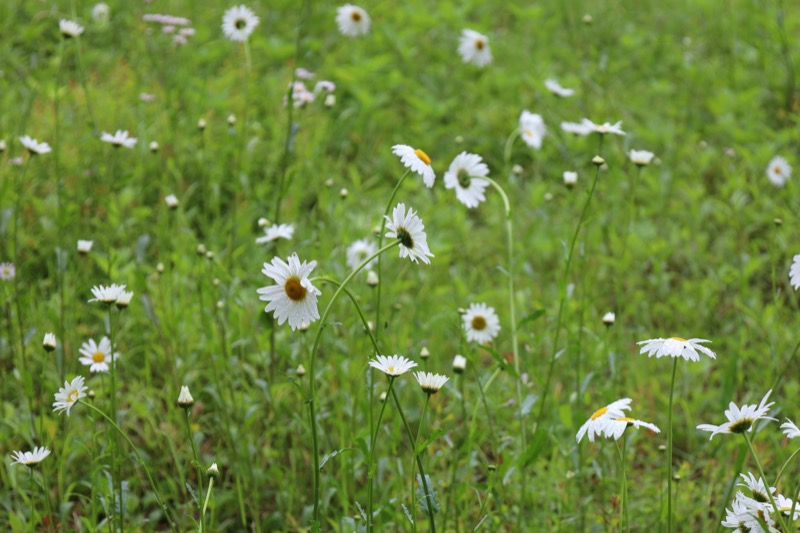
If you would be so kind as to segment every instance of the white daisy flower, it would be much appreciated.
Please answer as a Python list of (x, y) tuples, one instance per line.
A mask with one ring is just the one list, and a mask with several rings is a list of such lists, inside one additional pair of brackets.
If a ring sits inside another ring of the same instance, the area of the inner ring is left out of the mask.
[(789, 275), (790, 279), (790, 283), (794, 288), (796, 290), (800, 289), (800, 254), (793, 256), (793, 262), (791, 266)]
[(79, 254), (84, 255), (88, 254), (91, 250), (93, 246), (93, 240), (80, 240), (80, 238), (77, 242), (77, 250)]
[(133, 148), (136, 144), (138, 138), (129, 137), (129, 132), (126, 130), (117, 130), (113, 135), (104, 131), (101, 136), (101, 141), (111, 144), (116, 148), (120, 147)]
[(752, 498), (758, 502), (763, 503), (769, 503), (769, 495), (776, 492), (776, 487), (769, 487), (769, 493), (763, 478), (756, 478), (753, 473), (748, 472), (747, 474), (741, 472), (740, 475), (744, 481), (743, 483), (739, 483), (737, 486), (747, 487), (751, 492)]
[(288, 257), (288, 263), (277, 257), (273, 258), (271, 264), (264, 263), (262, 273), (275, 281), (275, 285), (259, 288), (260, 300), (269, 302), (265, 308), (265, 312), (274, 311), (274, 315), (280, 325), (287, 321), (293, 330), (298, 329), (303, 322), (310, 324), (320, 317), (317, 304), (317, 296), (322, 293), (311, 283), (308, 277), (318, 263), (314, 261), (301, 263), (296, 253)]
[(541, 148), (543, 139), (546, 134), (546, 127), (542, 117), (538, 114), (534, 114), (524, 109), (520, 116), (519, 121), (520, 135), (525, 143), (537, 150)]
[(121, 353), (115, 352), (112, 358), (110, 341), (108, 337), (103, 337), (98, 345), (92, 338), (82, 344), (79, 351), (83, 356), (79, 358), (79, 362), (90, 367), (89, 372), (108, 372), (112, 364), (115, 365)]
[(12, 458), (14, 459), (11, 464), (19, 464), (32, 467), (37, 465), (50, 455), (51, 451), (46, 447), (34, 447), (33, 451), (16, 451), (12, 452)]
[(178, 406), (185, 408), (191, 407), (193, 405), (194, 401), (189, 389), (187, 386), (181, 386), (180, 392), (177, 401)]
[(265, 235), (257, 238), (255, 243), (260, 244), (271, 242), (282, 238), (284, 239), (291, 240), (294, 232), (294, 226), (291, 224), (280, 224), (278, 225), (273, 225), (268, 228), (264, 228)]
[(424, 225), (413, 209), (409, 207), (407, 213), (405, 203), (400, 203), (393, 209), (392, 217), (386, 216), (386, 237), (399, 239), (400, 243), (400, 258), (407, 257), (415, 263), (419, 260), (430, 265), (430, 257), (434, 257), (427, 246), (427, 237), (424, 231)]
[(649, 165), (652, 161), (654, 157), (654, 153), (646, 150), (630, 150), (629, 155), (630, 160), (636, 165), (641, 167)]
[(800, 516), (800, 503), (796, 503), (791, 499), (786, 497), (781, 494), (776, 494), (774, 498), (778, 513), (779, 512), (788, 518), (793, 508), (794, 510), (794, 514), (792, 520), (796, 521)]
[(110, 284), (112, 285), (106, 286), (100, 285), (92, 287), (91, 292), (94, 297), (87, 302), (93, 302), (97, 301), (109, 304), (115, 303), (119, 297), (120, 293), (124, 291), (127, 285)]
[(468, 208), (476, 207), (485, 200), (484, 190), (489, 186), (489, 182), (480, 178), (488, 176), (489, 170), (487, 165), (483, 163), (480, 155), (463, 152), (454, 158), (448, 170), (444, 175), (444, 181), (446, 189), (451, 189), (455, 188), (457, 199)]
[(619, 121), (612, 125), (608, 121), (603, 124), (594, 124), (591, 120), (583, 118), (583, 124), (587, 127), (591, 128), (591, 130), (602, 135), (609, 134), (614, 134), (623, 136), (628, 135), (621, 128), (622, 121)]
[(793, 438), (800, 437), (800, 430), (794, 422), (787, 418), (785, 423), (780, 426), (787, 438), (791, 439)]
[(232, 41), (241, 42), (246, 41), (253, 32), (256, 26), (259, 24), (260, 20), (251, 9), (244, 5), (240, 5), (232, 7), (225, 11), (221, 28), (226, 37)]
[(468, 342), (488, 343), (498, 336), (500, 329), (499, 319), (493, 308), (481, 303), (471, 303), (462, 316), (463, 323), (462, 325), (467, 337)]
[(425, 184), (428, 188), (432, 188), (435, 180), (435, 174), (431, 166), (431, 159), (425, 152), (420, 149), (415, 149), (407, 145), (393, 145), (392, 152), (401, 158), (401, 161), (404, 166), (414, 172), (418, 173), (422, 177)]
[(168, 208), (173, 209), (177, 209), (180, 203), (177, 197), (173, 194), (168, 194), (164, 199), (165, 202)]
[(16, 273), (16, 269), (14, 264), (9, 262), (0, 263), (0, 280), (7, 281), (14, 280)]
[(729, 407), (724, 413), (728, 421), (718, 426), (710, 424), (702, 424), (697, 426), (697, 429), (711, 432), (711, 440), (715, 434), (730, 433), (735, 433), (740, 434), (746, 431), (752, 431), (753, 424), (760, 419), (776, 421), (776, 419), (766, 416), (774, 402), (766, 403), (772, 391), (770, 390), (764, 397), (759, 405), (744, 405), (740, 408), (733, 403), (735, 402), (730, 402)]
[(416, 372), (414, 375), (420, 386), (426, 394), (431, 395), (437, 393), (449, 379), (449, 377), (443, 375), (430, 373), (431, 372)]
[(614, 324), (615, 322), (615, 313), (613, 312), (608, 312), (603, 315), (602, 320), (602, 321), (606, 326), (610, 326)]
[(643, 345), (639, 352), (642, 354), (647, 353), (648, 357), (654, 356), (658, 358), (666, 356), (674, 357), (681, 357), (690, 361), (700, 361), (698, 351), (713, 359), (716, 359), (716, 354), (701, 344), (711, 342), (709, 340), (696, 338), (686, 339), (675, 337), (664, 339), (660, 338), (641, 341), (636, 344)]
[(118, 309), (124, 309), (129, 306), (131, 301), (134, 294), (132, 291), (126, 291), (122, 290), (119, 294), (115, 302)]
[(582, 122), (581, 123), (567, 122), (561, 122), (560, 126), (563, 131), (577, 135), (582, 136), (589, 135), (593, 131), (592, 127)]
[[(731, 509), (726, 509), (726, 518), (721, 523), (722, 526), (731, 528), (735, 531), (746, 531), (750, 533), (772, 533), (778, 531), (773, 527), (774, 523), (765, 507), (748, 498), (742, 492), (737, 492), (736, 497), (732, 503)], [(761, 525), (757, 517), (759, 517), (769, 526), (767, 531)]]
[(465, 63), (472, 63), (479, 67), (483, 67), (491, 62), (493, 58), (490, 50), (488, 37), (470, 29), (464, 29), (459, 40), (458, 52)]
[[(352, 269), (357, 268), (360, 264), (377, 251), (377, 245), (372, 241), (368, 239), (361, 239), (352, 243), (347, 250), (347, 265)], [(376, 258), (375, 258), (365, 265), (367, 269), (374, 263)]]
[(573, 95), (575, 91), (572, 89), (562, 87), (556, 80), (550, 79), (546, 79), (544, 83), (547, 89), (552, 93), (557, 96), (562, 98), (569, 97)]
[(350, 37), (356, 37), (367, 34), (369, 32), (371, 20), (367, 12), (360, 7), (350, 4), (346, 4), (337, 8), (336, 22), (340, 32), (344, 35)]
[(109, 6), (105, 3), (101, 2), (94, 5), (91, 12), (93, 20), (101, 24), (104, 24), (108, 22), (110, 18), (110, 11)]
[(791, 176), (792, 169), (788, 162), (785, 158), (776, 155), (769, 163), (766, 171), (769, 181), (777, 186), (782, 187)]
[(627, 427), (632, 426), (637, 429), (644, 427), (656, 433), (660, 433), (660, 429), (652, 423), (650, 423), (628, 417), (621, 417), (617, 418), (610, 418), (602, 429), (604, 436), (608, 438), (613, 438), (617, 440), (622, 436)]
[(72, 38), (76, 37), (80, 35), (84, 32), (84, 27), (76, 22), (70, 20), (64, 19), (59, 19), (59, 29), (62, 35), (66, 38)]
[(58, 392), (54, 394), (55, 401), (53, 404), (54, 412), (65, 411), (68, 417), (71, 408), (77, 401), (85, 396), (87, 388), (84, 384), (84, 380), (83, 376), (77, 376), (70, 382), (64, 381), (64, 387), (59, 388)]
[(375, 360), (369, 361), (369, 366), (381, 371), (390, 376), (397, 376), (401, 375), (417, 365), (416, 363), (402, 356), (396, 355), (389, 356), (377, 355)]
[(47, 332), (49, 333), (45, 333), (42, 344), (44, 349), (49, 352), (54, 351), (56, 347), (57, 343), (55, 334), (51, 332)]
[(40, 142), (34, 139), (27, 135), (19, 138), (19, 140), (28, 151), (32, 155), (42, 155), (53, 151), (47, 142)]
[(573, 187), (577, 182), (578, 177), (578, 173), (574, 171), (564, 171), (563, 176), (563, 181), (565, 185), (569, 188)]
[(453, 371), (458, 374), (462, 374), (465, 371), (467, 362), (466, 358), (462, 355), (458, 354), (454, 358), (452, 364)]
[(593, 442), (596, 435), (601, 435), (602, 432), (609, 420), (620, 418), (624, 418), (625, 414), (624, 411), (632, 409), (630, 405), (632, 401), (630, 398), (624, 398), (616, 401), (594, 412), (588, 420), (581, 427), (576, 435), (576, 441), (580, 442), (584, 435), (588, 436), (589, 441)]

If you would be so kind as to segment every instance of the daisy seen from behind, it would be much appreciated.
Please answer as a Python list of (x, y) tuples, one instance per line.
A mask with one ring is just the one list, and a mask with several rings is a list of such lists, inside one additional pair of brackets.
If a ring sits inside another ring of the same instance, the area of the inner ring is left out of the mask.
[(455, 157), (448, 170), (444, 175), (444, 181), (446, 189), (455, 189), (457, 199), (468, 208), (476, 207), (485, 200), (484, 190), (489, 186), (489, 182), (482, 178), (487, 177), (489, 172), (488, 166), (483, 162), (480, 155), (462, 152)]
[(601, 435), (607, 423), (611, 420), (625, 417), (625, 411), (631, 409), (630, 403), (633, 401), (629, 398), (623, 398), (605, 406), (594, 412), (586, 422), (581, 426), (576, 435), (576, 441), (579, 443), (585, 435), (587, 436), (590, 442), (594, 442), (595, 436)]
[(54, 399), (53, 408), (54, 412), (59, 412), (64, 411), (69, 416), (71, 407), (79, 400), (85, 396), (87, 388), (84, 384), (84, 380), (83, 376), (77, 376), (70, 382), (65, 381), (63, 387), (59, 388), (58, 392), (54, 394)]
[(393, 210), (392, 217), (386, 216), (386, 237), (398, 239), (400, 243), (400, 258), (409, 258), (414, 263), (421, 261), (430, 265), (430, 257), (434, 257), (427, 246), (427, 237), (424, 229), (424, 225), (413, 209), (409, 207), (407, 211), (404, 203), (399, 203)]
[(122, 147), (129, 148), (133, 148), (137, 142), (137, 138), (131, 137), (130, 138), (128, 130), (117, 130), (113, 135), (104, 131), (101, 136), (101, 141), (111, 144), (116, 148)]
[(34, 467), (43, 461), (52, 452), (46, 447), (34, 447), (33, 451), (14, 451), (11, 456), (13, 460), (11, 464), (21, 464), (30, 467)]
[(459, 40), (458, 52), (465, 63), (472, 63), (479, 67), (483, 67), (490, 63), (493, 58), (490, 50), (488, 37), (480, 33), (470, 29), (464, 29)]
[(602, 429), (603, 434), (608, 438), (613, 438), (617, 440), (621, 437), (627, 428), (632, 426), (636, 429), (642, 427), (646, 428), (655, 433), (660, 433), (660, 429), (654, 424), (635, 419), (628, 417), (619, 417), (617, 418), (610, 418)]
[(791, 177), (792, 169), (787, 160), (780, 156), (775, 156), (769, 163), (766, 170), (767, 176), (770, 182), (779, 187), (783, 187), (789, 178)]
[(560, 124), (562, 130), (567, 133), (571, 133), (578, 136), (584, 136), (589, 135), (593, 131), (592, 127), (582, 122), (581, 123), (567, 122), (565, 121)]
[(28, 151), (30, 155), (41, 155), (46, 154), (51, 152), (52, 150), (47, 142), (40, 142), (33, 138), (27, 135), (19, 138), (19, 140)]
[(654, 356), (657, 358), (668, 356), (675, 358), (680, 357), (687, 360), (696, 362), (700, 360), (698, 352), (702, 353), (715, 360), (717, 354), (701, 344), (712, 342), (708, 340), (696, 338), (688, 339), (677, 337), (663, 339), (659, 338), (636, 342), (641, 346), (640, 354), (646, 354), (650, 357)]
[[(375, 243), (368, 239), (361, 239), (352, 243), (347, 250), (347, 265), (352, 269), (356, 268), (369, 257), (376, 253), (378, 248)], [(366, 264), (364, 268), (369, 268), (375, 261), (374, 257), (370, 262)]]
[(790, 268), (789, 277), (790, 279), (790, 283), (793, 287), (796, 290), (800, 289), (800, 254), (793, 256), (793, 262)]
[(498, 316), (493, 308), (483, 303), (471, 303), (464, 314), (462, 316), (463, 326), (468, 342), (476, 342), (482, 344), (490, 342), (497, 337), (501, 329)]
[(730, 402), (729, 407), (724, 413), (728, 421), (720, 425), (706, 424), (701, 424), (696, 427), (700, 430), (711, 432), (710, 440), (715, 434), (731, 433), (742, 434), (746, 432), (751, 432), (755, 422), (760, 419), (776, 421), (776, 419), (768, 416), (769, 409), (775, 402), (766, 403), (772, 391), (770, 389), (758, 405), (751, 405), (745, 404), (740, 408), (734, 402)]
[(112, 304), (116, 302), (122, 292), (124, 292), (126, 285), (112, 284), (108, 286), (100, 285), (92, 287), (91, 292), (94, 297), (87, 302), (99, 302), (108, 304)]
[(237, 42), (245, 42), (253, 32), (255, 28), (260, 22), (260, 18), (248, 7), (244, 5), (240, 5), (229, 8), (224, 14), (221, 27), (225, 36), (230, 40)]
[(583, 119), (582, 122), (584, 126), (601, 135), (612, 134), (623, 136), (628, 134), (621, 129), (622, 122), (620, 120), (614, 124), (607, 122), (601, 124), (597, 124), (588, 119)]
[(294, 232), (294, 226), (291, 224), (277, 224), (264, 229), (265, 235), (257, 238), (255, 243), (260, 244), (271, 242), (282, 238), (283, 239), (291, 240)]
[(540, 149), (542, 145), (543, 139), (546, 134), (546, 127), (541, 115), (532, 113), (527, 110), (523, 110), (519, 118), (519, 128), (520, 134), (524, 142), (535, 149)]
[(438, 392), (450, 378), (448, 376), (421, 371), (414, 374), (415, 378), (422, 389), (429, 396)]
[(340, 32), (344, 35), (350, 37), (357, 37), (365, 35), (369, 32), (371, 20), (367, 12), (360, 7), (350, 4), (346, 4), (337, 8), (336, 22)]
[(260, 300), (268, 302), (265, 308), (265, 312), (273, 311), (279, 325), (288, 322), (293, 331), (300, 328), (303, 323), (309, 325), (320, 317), (317, 304), (317, 296), (322, 293), (311, 283), (308, 276), (315, 268), (317, 261), (301, 262), (296, 253), (288, 257), (288, 262), (284, 262), (281, 258), (276, 257), (272, 259), (271, 263), (264, 263), (262, 273), (273, 280), (276, 284), (257, 289)]
[(412, 171), (422, 176), (423, 181), (428, 188), (432, 188), (435, 181), (435, 174), (431, 166), (431, 159), (423, 150), (414, 148), (407, 145), (393, 145), (392, 152), (400, 158), (403, 165)]
[(641, 167), (649, 165), (652, 161), (654, 157), (654, 153), (646, 150), (630, 150), (629, 155), (630, 160), (637, 166)]
[(59, 19), (59, 30), (65, 38), (74, 38), (80, 35), (84, 32), (84, 27), (77, 23), (71, 20), (65, 19)]
[(757, 478), (753, 473), (749, 472), (746, 474), (740, 472), (740, 476), (744, 481), (737, 486), (747, 487), (750, 491), (753, 499), (760, 503), (768, 503), (769, 501), (770, 495), (775, 493), (776, 489), (775, 487), (771, 487), (767, 488), (766, 484), (762, 478)]
[(785, 423), (780, 426), (780, 427), (787, 438), (792, 439), (800, 436), (800, 430), (794, 422), (787, 418)]
[(78, 352), (83, 355), (79, 359), (79, 363), (89, 366), (89, 372), (109, 372), (110, 366), (115, 365), (120, 355), (119, 351), (112, 354), (110, 341), (108, 337), (103, 337), (98, 345), (92, 338), (82, 344)]
[(402, 356), (396, 354), (391, 356), (377, 355), (376, 356), (375, 360), (369, 361), (369, 366), (387, 374), (387, 376), (396, 377), (402, 375), (418, 364)]

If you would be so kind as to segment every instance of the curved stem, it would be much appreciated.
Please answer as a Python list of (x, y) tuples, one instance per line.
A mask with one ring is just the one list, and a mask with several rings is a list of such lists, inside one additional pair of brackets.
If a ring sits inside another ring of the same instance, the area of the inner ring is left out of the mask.
[(779, 471), (776, 479), (773, 485), (777, 486), (785, 470), (789, 464), (800, 452), (800, 448), (799, 448), (793, 452), (785, 462), (782, 466)]
[(667, 477), (668, 507), (667, 512), (668, 533), (672, 533), (674, 525), (673, 522), (672, 482), (673, 473), (672, 472), (673, 450), (673, 411), (674, 389), (677, 367), (678, 358), (674, 358), (670, 389), (668, 412), (668, 436), (666, 465)]
[(770, 390), (776, 390), (781, 381), (786, 374), (790, 365), (794, 360), (800, 350), (800, 341), (798, 341), (790, 357), (787, 361), (782, 370), (779, 374)]
[[(372, 343), (376, 354), (379, 354), (377, 341), (363, 312), (358, 302), (352, 293), (348, 289), (344, 288), (343, 291), (349, 298), (353, 304)], [(330, 278), (321, 276), (310, 279), (312, 282), (319, 281), (331, 284), (339, 288), (342, 284)]]
[[(388, 401), (383, 401), (381, 409), (377, 421), (375, 431), (371, 438), (370, 450), (368, 466), (368, 498), (367, 521), (367, 531), (372, 532), (374, 527), (373, 520), (373, 497), (374, 467), (374, 455), (377, 438), (377, 434), (379, 430), (381, 421)], [(389, 382), (389, 394), (392, 390), (392, 387), (396, 376), (388, 376)]]
[[(753, 446), (747, 431), (742, 434), (746, 441), (759, 473), (765, 484), (767, 483), (767, 478), (765, 475), (762, 467)], [(784, 522), (784, 518), (781, 512), (778, 511), (774, 513), (781, 527), (781, 531), (787, 532), (788, 530)], [(778, 508), (770, 490), (766, 491), (773, 509), (777, 510)], [(792, 495), (792, 499), (794, 500), (796, 496)]]
[(89, 408), (103, 417), (122, 437), (134, 453), (138, 462), (142, 467), (150, 484), (157, 502), (159, 506), (163, 511), (172, 531), (176, 532), (177, 530), (173, 522), (166, 506), (163, 502), (150, 472), (143, 460), (136, 447), (129, 438), (114, 421), (104, 412), (92, 404), (78, 399), (79, 403)]
[(205, 499), (202, 508), (202, 516), (204, 516), (206, 512), (211, 493), (214, 483), (214, 479), (212, 476), (209, 481), (209, 483)]
[(503, 154), (504, 154), (504, 163), (506, 168), (507, 168), (511, 158), (511, 151), (513, 147), (514, 142), (519, 136), (519, 129), (515, 129), (509, 136), (505, 142)]

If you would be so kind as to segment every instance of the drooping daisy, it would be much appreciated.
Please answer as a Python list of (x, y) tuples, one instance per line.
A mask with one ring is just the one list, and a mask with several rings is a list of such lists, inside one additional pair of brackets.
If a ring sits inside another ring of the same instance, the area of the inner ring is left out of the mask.
[(486, 343), (491, 342), (498, 335), (501, 328), (499, 323), (499, 319), (493, 308), (483, 303), (472, 303), (467, 309), (462, 316), (463, 323), (462, 325), (467, 337), (467, 341), (471, 342)]
[(543, 139), (546, 134), (546, 127), (542, 117), (538, 114), (534, 114), (524, 109), (520, 116), (519, 121), (520, 135), (525, 143), (537, 150), (541, 148)]
[(711, 342), (709, 340), (696, 338), (686, 339), (675, 337), (664, 339), (660, 338), (647, 340), (636, 343), (642, 346), (640, 350), (641, 355), (645, 353), (650, 357), (654, 356), (658, 358), (666, 356), (674, 357), (681, 357), (690, 361), (700, 361), (698, 351), (713, 359), (716, 359), (716, 354), (701, 344)]
[(179, 208), (180, 202), (176, 195), (172, 194), (168, 194), (164, 199), (164, 200), (166, 204), (169, 209), (177, 209), (178, 206)]
[(591, 416), (581, 427), (576, 435), (576, 441), (580, 442), (584, 435), (588, 436), (590, 442), (593, 442), (596, 435), (600, 435), (603, 429), (609, 420), (619, 418), (623, 418), (625, 415), (624, 411), (631, 409), (630, 403), (633, 401), (629, 398), (623, 398), (612, 403), (594, 412)]
[(458, 354), (454, 358), (452, 364), (453, 371), (457, 374), (461, 374), (465, 372), (467, 362), (466, 358), (462, 355)]
[(791, 176), (792, 169), (787, 160), (780, 156), (775, 156), (769, 163), (766, 171), (769, 181), (777, 186), (782, 187)]
[(12, 452), (12, 458), (14, 459), (11, 464), (21, 464), (30, 467), (34, 467), (44, 460), (52, 452), (46, 447), (34, 447), (33, 451), (16, 451)]
[(322, 293), (311, 283), (308, 277), (318, 263), (314, 261), (301, 263), (296, 253), (288, 257), (288, 263), (277, 257), (273, 258), (271, 264), (264, 263), (262, 273), (275, 281), (275, 285), (259, 288), (260, 300), (269, 302), (265, 308), (265, 312), (274, 311), (274, 315), (280, 325), (287, 321), (293, 330), (300, 328), (302, 323), (311, 324), (320, 317), (316, 297)]
[(337, 8), (336, 22), (340, 32), (344, 35), (350, 37), (356, 37), (367, 34), (369, 32), (371, 20), (367, 12), (360, 7), (350, 4), (346, 4)]
[(70, 20), (64, 19), (59, 19), (59, 29), (62, 35), (66, 38), (72, 38), (76, 37), (80, 35), (84, 32), (84, 27), (76, 22)]
[(14, 280), (16, 273), (15, 265), (9, 262), (0, 263), (0, 280), (7, 281)]
[(96, 372), (108, 372), (112, 364), (115, 365), (120, 355), (119, 351), (114, 353), (112, 357), (110, 341), (108, 337), (103, 337), (98, 345), (92, 338), (82, 344), (79, 351), (82, 355), (79, 359), (79, 363), (90, 366), (89, 371), (93, 373)]
[(265, 235), (257, 238), (255, 243), (260, 244), (271, 242), (282, 238), (283, 239), (291, 240), (294, 232), (294, 226), (291, 224), (280, 224), (278, 225), (273, 225), (267, 228), (264, 228)]
[(560, 85), (556, 80), (550, 79), (546, 79), (544, 83), (547, 89), (556, 96), (564, 98), (572, 96), (575, 92), (574, 89), (565, 88)]
[(28, 151), (30, 155), (42, 155), (53, 151), (47, 142), (40, 142), (34, 139), (27, 135), (24, 136), (19, 138), (20, 141), (23, 145)]
[(247, 40), (261, 20), (251, 9), (244, 5), (240, 5), (232, 7), (225, 11), (221, 28), (228, 39), (238, 42), (243, 42)]
[(576, 135), (583, 136), (589, 135), (593, 131), (592, 127), (582, 122), (581, 123), (567, 122), (561, 122), (560, 126), (563, 131)]
[(793, 262), (791, 266), (789, 275), (790, 279), (790, 283), (794, 288), (796, 290), (800, 289), (800, 254), (793, 256)]
[[(754, 509), (745, 502), (747, 498), (743, 493), (738, 492), (732, 504), (731, 509), (726, 509), (726, 518), (721, 523), (722, 526), (730, 528), (735, 531), (745, 531), (751, 533), (772, 533), (776, 531), (772, 526), (774, 523), (770, 517), (768, 512), (763, 509)], [(757, 516), (761, 516), (763, 521), (768, 524), (769, 530), (764, 530), (758, 520)]]
[(129, 132), (126, 130), (117, 130), (113, 135), (104, 131), (101, 136), (101, 141), (111, 144), (116, 148), (123, 147), (128, 148), (132, 148), (136, 145), (137, 139), (129, 136)]
[(426, 372), (416, 372), (414, 375), (420, 386), (426, 394), (431, 395), (437, 393), (449, 379), (449, 377), (443, 375)]
[(746, 474), (741, 472), (740, 475), (744, 481), (743, 483), (739, 483), (738, 486), (747, 487), (751, 492), (752, 498), (758, 502), (763, 503), (769, 503), (770, 498), (770, 494), (774, 494), (776, 491), (776, 487), (771, 487), (767, 488), (766, 484), (762, 478), (756, 478), (754, 474), (749, 472)]
[(785, 423), (780, 426), (787, 438), (792, 439), (800, 436), (800, 430), (794, 422), (787, 418)]
[(416, 363), (404, 357), (394, 354), (396, 355), (389, 356), (377, 355), (375, 360), (369, 361), (369, 366), (383, 372), (389, 376), (397, 376), (401, 375), (417, 365)]
[(602, 135), (609, 134), (614, 134), (622, 136), (628, 135), (621, 128), (622, 121), (619, 121), (614, 124), (607, 122), (600, 124), (593, 123), (591, 120), (583, 118), (583, 124), (587, 127), (591, 128), (591, 130)]
[(776, 419), (771, 417), (766, 416), (774, 402), (766, 403), (772, 391), (770, 390), (761, 401), (759, 405), (750, 405), (744, 404), (740, 409), (734, 402), (730, 402), (729, 407), (724, 413), (728, 421), (720, 425), (704, 424), (698, 425), (697, 429), (711, 432), (711, 440), (715, 434), (729, 433), (735, 433), (740, 434), (746, 431), (751, 431), (754, 424), (757, 420), (762, 419), (776, 421)]
[(614, 324), (615, 322), (615, 313), (613, 312), (608, 312), (603, 315), (602, 320), (602, 321), (606, 326), (610, 326)]
[(65, 381), (63, 387), (59, 388), (58, 392), (54, 394), (55, 401), (53, 404), (54, 412), (65, 411), (68, 417), (71, 408), (77, 401), (85, 396), (87, 388), (84, 384), (84, 380), (83, 376), (77, 376), (70, 382)]
[(629, 155), (630, 160), (636, 165), (641, 167), (649, 165), (652, 161), (654, 157), (654, 153), (646, 150), (630, 150)]
[(422, 177), (425, 184), (428, 188), (432, 188), (435, 181), (435, 174), (431, 166), (431, 159), (425, 152), (420, 149), (415, 149), (407, 145), (393, 145), (392, 152), (400, 158), (404, 166)]
[(787, 517), (788, 517), (794, 508), (794, 513), (792, 520), (796, 521), (800, 516), (800, 503), (796, 503), (795, 501), (780, 494), (776, 494), (774, 498), (777, 511)]
[[(361, 239), (352, 243), (347, 250), (347, 265), (352, 269), (357, 268), (360, 264), (377, 251), (377, 247), (375, 243), (368, 239)], [(363, 267), (368, 269), (375, 261), (375, 259), (373, 259)]]
[(44, 336), (42, 344), (44, 349), (49, 352), (51, 352), (55, 350), (57, 343), (55, 334), (51, 332), (47, 332)]
[(488, 37), (470, 29), (464, 29), (459, 40), (458, 52), (465, 63), (472, 63), (479, 67), (483, 67), (491, 62), (493, 58), (490, 50)]
[(405, 203), (400, 203), (393, 209), (392, 217), (386, 216), (386, 237), (399, 239), (400, 243), (400, 258), (410, 258), (415, 264), (419, 260), (430, 265), (430, 257), (434, 257), (427, 246), (427, 237), (424, 230), (424, 225), (413, 209), (409, 207), (407, 213)]
[(650, 423), (628, 417), (621, 417), (617, 418), (610, 418), (602, 429), (604, 436), (608, 438), (613, 438), (617, 440), (622, 436), (627, 427), (632, 426), (637, 429), (644, 427), (656, 433), (660, 433), (660, 429), (652, 423)]
[(112, 284), (108, 286), (100, 285), (92, 287), (91, 292), (94, 297), (87, 302), (93, 302), (97, 301), (102, 303), (111, 304), (116, 302), (121, 292), (125, 290), (126, 285)]
[(447, 189), (455, 188), (457, 199), (468, 208), (476, 207), (485, 200), (484, 190), (489, 186), (489, 182), (481, 178), (488, 176), (489, 170), (480, 155), (463, 152), (455, 157), (444, 177), (444, 182)]

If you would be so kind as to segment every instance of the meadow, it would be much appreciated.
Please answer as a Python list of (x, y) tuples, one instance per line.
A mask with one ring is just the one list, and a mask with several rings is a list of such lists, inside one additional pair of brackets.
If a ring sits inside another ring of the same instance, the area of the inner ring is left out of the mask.
[(798, 299), (800, 268), (798, 161), (800, 10), (785, 0), (458, 2), (370, 2), (356, 6), (312, 0), (235, 3), (163, 0), (98, 3), (82, 0), (6, 0), (0, 4), (0, 353), (1, 531), (337, 531), (789, 532), (800, 527), (800, 443)]

